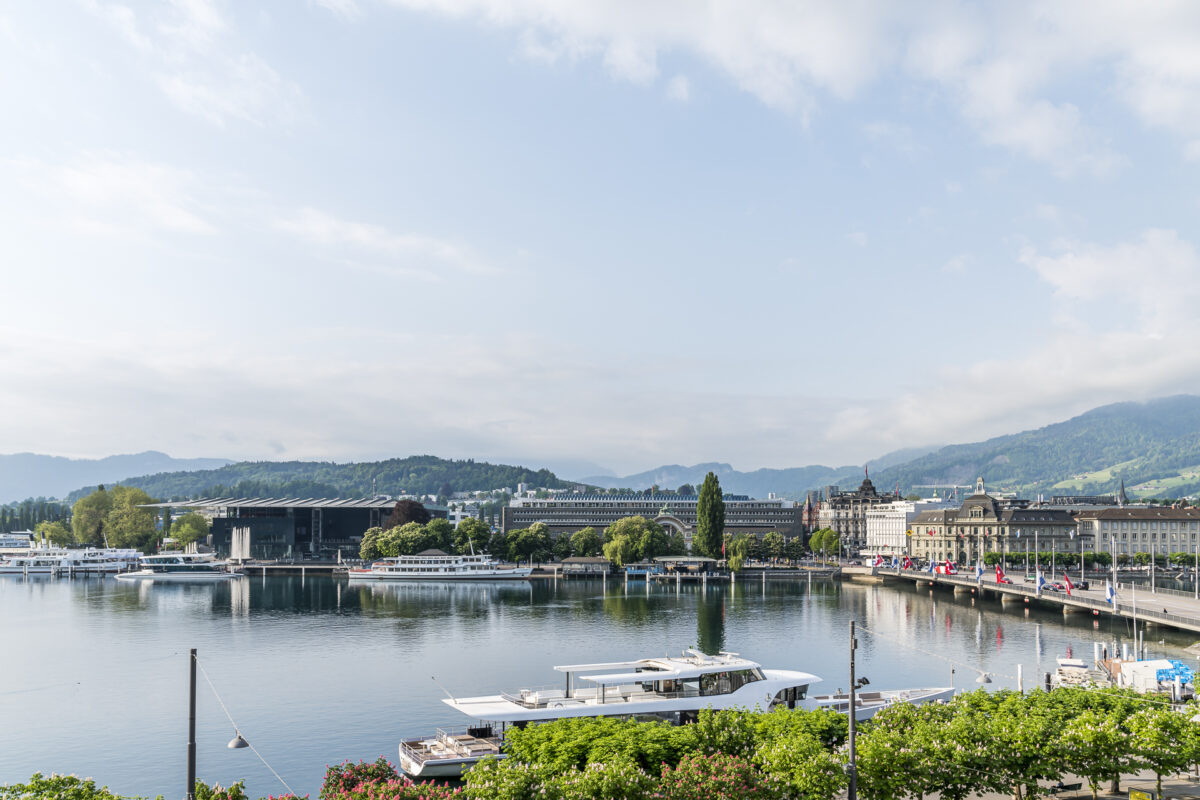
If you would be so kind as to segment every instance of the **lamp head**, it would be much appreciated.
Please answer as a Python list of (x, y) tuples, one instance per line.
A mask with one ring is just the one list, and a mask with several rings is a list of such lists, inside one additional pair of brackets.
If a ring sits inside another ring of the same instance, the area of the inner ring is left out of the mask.
[(976, 679), (976, 683), (981, 684), (988, 684), (992, 683), (991, 679), (985, 671)]
[(240, 731), (235, 731), (235, 736), (227, 745), (228, 749), (240, 749), (249, 747), (249, 744), (240, 733)]

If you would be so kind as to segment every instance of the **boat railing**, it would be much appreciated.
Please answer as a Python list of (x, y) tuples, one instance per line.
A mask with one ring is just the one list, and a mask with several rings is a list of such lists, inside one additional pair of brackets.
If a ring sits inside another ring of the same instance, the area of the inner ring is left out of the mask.
[(672, 691), (647, 690), (642, 683), (628, 684), (612, 684), (602, 687), (575, 688), (569, 697), (561, 686), (523, 689), (518, 693), (502, 692), (501, 698), (525, 708), (535, 709), (542, 708), (552, 709), (583, 705), (610, 704), (648, 700), (662, 700), (701, 697), (700, 691), (693, 687)]
[(463, 727), (455, 728), (438, 728), (432, 737), (415, 737), (403, 739), (400, 743), (400, 750), (410, 759), (416, 763), (430, 761), (465, 758), (477, 758), (487, 755), (500, 755), (502, 746), (502, 737), (495, 735), (480, 735), (493, 732), (491, 728), (486, 726), (482, 728)]

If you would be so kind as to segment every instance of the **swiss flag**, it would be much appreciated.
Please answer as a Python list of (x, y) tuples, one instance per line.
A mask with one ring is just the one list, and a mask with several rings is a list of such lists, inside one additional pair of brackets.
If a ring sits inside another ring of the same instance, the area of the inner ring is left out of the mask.
[(1071, 596), (1072, 589), (1074, 588), (1072, 583), (1068, 575), (1064, 573), (1064, 579), (1067, 595)]

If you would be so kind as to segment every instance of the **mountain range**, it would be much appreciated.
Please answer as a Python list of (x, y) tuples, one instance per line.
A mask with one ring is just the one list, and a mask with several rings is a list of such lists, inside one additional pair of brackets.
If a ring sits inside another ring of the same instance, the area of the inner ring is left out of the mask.
[[(172, 499), (206, 494), (269, 494), (299, 496), (323, 496), (416, 493), (514, 488), (519, 483), (558, 489), (582, 484), (606, 488), (675, 489), (686, 483), (697, 488), (708, 471), (716, 473), (726, 492), (762, 497), (772, 494), (800, 499), (806, 491), (832, 485), (854, 489), (862, 479), (863, 466), (811, 466), (741, 472), (722, 462), (665, 466), (624, 477), (593, 473), (576, 481), (562, 479), (549, 470), (422, 456), (352, 464), (321, 462), (233, 462), (223, 459), (176, 459), (151, 451), (96, 460), (76, 460), (31, 454), (0, 455), (0, 503), (28, 497), (64, 497), (100, 483), (118, 482), (141, 487), (156, 497)], [(1130, 496), (1172, 498), (1200, 493), (1200, 396), (1181, 395), (1143, 402), (1106, 405), (1056, 424), (973, 443), (896, 451), (869, 462), (873, 482), (882, 491), (937, 485), (970, 486), (982, 476), (990, 489), (1016, 492), (1022, 496), (1114, 493), (1123, 480)]]
[(141, 453), (110, 456), (98, 459), (76, 459), (30, 453), (0, 454), (0, 503), (7, 503), (35, 497), (61, 498), (82, 486), (120, 482), (133, 476), (170, 471), (191, 471), (217, 468), (232, 463), (229, 459), (215, 458), (178, 459), (157, 451), (146, 451)]

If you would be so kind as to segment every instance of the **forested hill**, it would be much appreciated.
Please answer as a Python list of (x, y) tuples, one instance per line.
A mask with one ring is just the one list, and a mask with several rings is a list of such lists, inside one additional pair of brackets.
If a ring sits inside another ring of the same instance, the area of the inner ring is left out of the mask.
[(871, 473), (876, 486), (887, 488), (899, 483), (906, 490), (918, 484), (951, 484), (970, 485), (981, 475), (992, 489), (1014, 490), (1027, 497), (1037, 494), (1098, 494), (1115, 492), (1122, 477), (1128, 490), (1143, 497), (1176, 497), (1200, 491), (1200, 397), (1184, 395), (1137, 403), (1121, 403), (1100, 407), (1066, 421), (1030, 431), (1003, 436), (976, 443), (947, 446), (903, 464)]
[[(120, 484), (142, 488), (153, 497), (168, 500), (204, 496), (362, 497), (377, 494), (440, 494), (458, 491), (484, 491), (506, 487), (514, 490), (520, 482), (534, 487), (568, 488), (577, 484), (561, 480), (545, 469), (535, 471), (524, 467), (492, 464), (470, 460), (454, 461), (428, 455), (381, 461), (341, 464), (326, 462), (239, 462), (216, 469), (161, 473), (122, 480)], [(95, 487), (87, 487), (71, 494), (71, 501), (89, 492)]]

